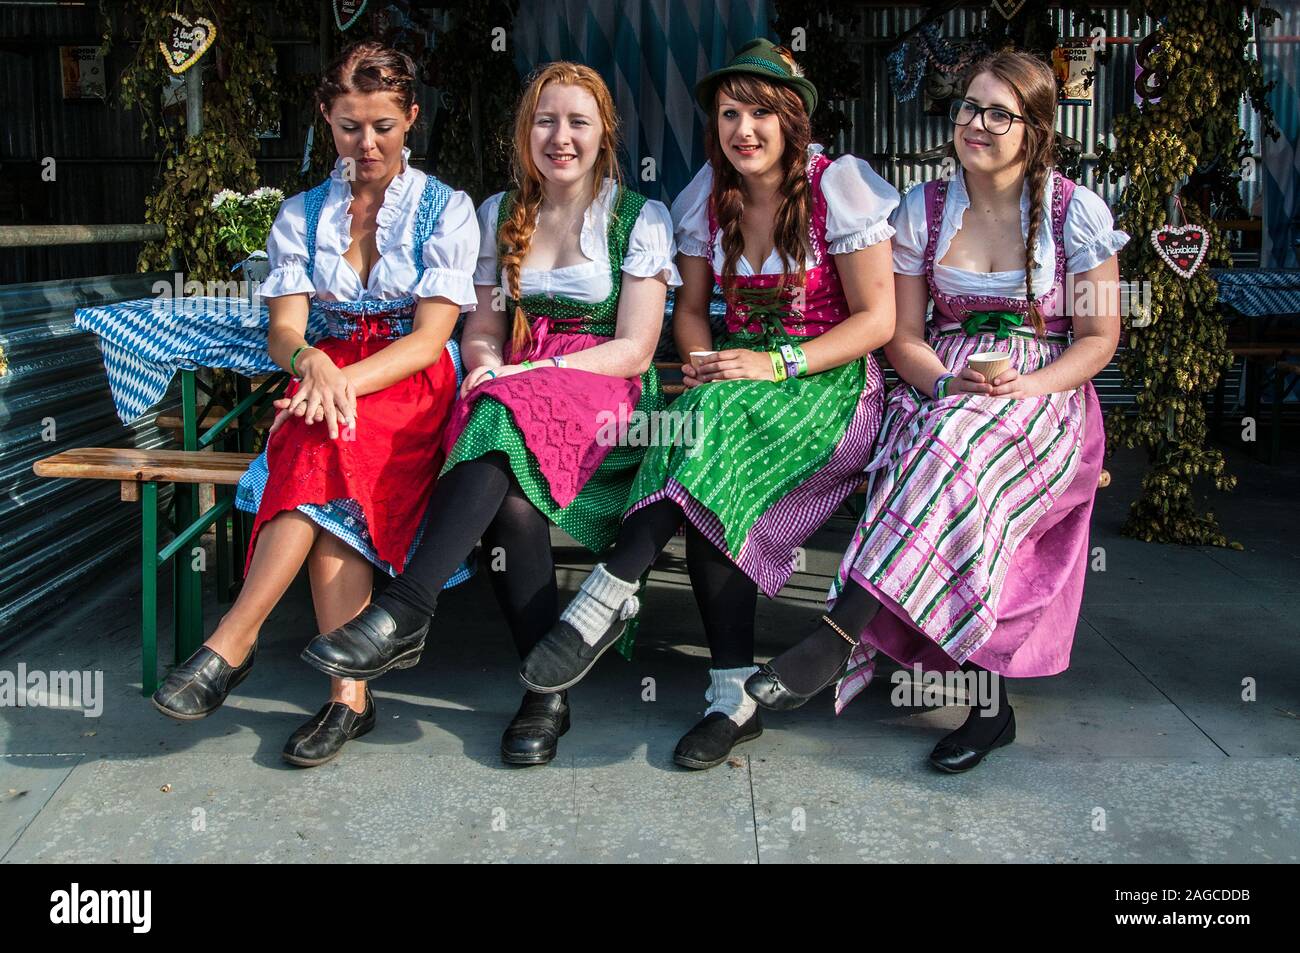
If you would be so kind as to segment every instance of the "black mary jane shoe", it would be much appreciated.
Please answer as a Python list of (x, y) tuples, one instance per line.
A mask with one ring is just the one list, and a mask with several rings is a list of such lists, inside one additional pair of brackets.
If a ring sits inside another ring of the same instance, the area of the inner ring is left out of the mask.
[(282, 753), (284, 761), (299, 767), (319, 766), (337, 757), (346, 742), (364, 735), (373, 729), (376, 723), (376, 709), (373, 698), (367, 685), (365, 711), (360, 715), (345, 703), (332, 701), (323, 706), (314, 717), (297, 729), (288, 739)]
[(805, 694), (798, 693), (784, 685), (776, 671), (767, 663), (760, 666), (758, 670), (747, 679), (744, 686), (746, 692), (760, 707), (774, 711), (789, 711), (799, 708), (823, 690), (837, 681), (843, 674), (848, 660), (847, 656), (845, 661), (837, 667), (833, 674), (812, 692)]
[(186, 661), (171, 671), (152, 697), (153, 706), (167, 716), (179, 720), (188, 721), (202, 719), (218, 709), (230, 694), (248, 675), (253, 665), (256, 652), (256, 643), (238, 667), (233, 667), (218, 654), (203, 645)]
[(429, 628), (428, 622), (413, 631), (401, 632), (397, 623), (388, 612), (372, 602), (355, 618), (342, 626), (313, 638), (301, 654), (301, 658), (316, 669), (333, 677), (366, 680), (377, 678), (391, 670), (408, 668), (418, 664)]
[(588, 645), (577, 630), (564, 620), (558, 621), (534, 647), (524, 661), (519, 672), (520, 681), (527, 689), (541, 694), (560, 692), (573, 686), (585, 676), (605, 652), (616, 644), (626, 628), (627, 619), (616, 619), (594, 645)]
[(975, 767), (993, 750), (1010, 744), (1015, 740), (1016, 732), (1014, 711), (1009, 709), (1009, 717), (1006, 723), (990, 745), (984, 748), (973, 748), (949, 740), (950, 735), (939, 741), (929, 756), (930, 763), (937, 769), (946, 773), (962, 773)]
[(733, 720), (722, 712), (711, 712), (682, 737), (676, 747), (673, 757), (674, 762), (682, 767), (699, 770), (715, 767), (727, 759), (735, 745), (758, 738), (763, 732), (760, 713), (756, 710), (744, 724), (737, 726)]
[(559, 738), (570, 729), (570, 709), (566, 692), (541, 694), (527, 691), (517, 712), (503, 734), (501, 742), (501, 756), (504, 763), (516, 765), (535, 765), (548, 763), (556, 756)]

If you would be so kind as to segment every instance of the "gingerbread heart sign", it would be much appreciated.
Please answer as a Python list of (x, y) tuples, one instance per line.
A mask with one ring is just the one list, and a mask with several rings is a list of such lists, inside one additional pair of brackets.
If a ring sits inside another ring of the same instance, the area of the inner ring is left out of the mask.
[(172, 21), (170, 33), (166, 40), (160, 40), (159, 47), (169, 67), (174, 74), (182, 74), (195, 64), (215, 41), (216, 27), (212, 21), (203, 17), (198, 17), (192, 22), (179, 13), (168, 13), (168, 17)]
[(362, 14), (367, 4), (367, 0), (333, 0), (333, 12), (336, 25), (341, 32), (346, 31), (355, 24)]
[(1209, 247), (1209, 236), (1205, 229), (1200, 226), (1190, 224), (1176, 227), (1167, 225), (1151, 231), (1151, 241), (1162, 260), (1176, 273), (1185, 279), (1192, 277), (1205, 258)]
[(1026, 0), (993, 0), (992, 6), (1006, 19), (1010, 20), (1024, 7)]

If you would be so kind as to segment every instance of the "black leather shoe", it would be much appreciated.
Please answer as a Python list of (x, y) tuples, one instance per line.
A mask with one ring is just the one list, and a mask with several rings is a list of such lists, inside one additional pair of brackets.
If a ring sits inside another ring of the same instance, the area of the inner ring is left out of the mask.
[(397, 623), (385, 610), (372, 603), (355, 618), (341, 627), (315, 637), (301, 653), (301, 658), (316, 669), (334, 677), (368, 680), (381, 676), (391, 670), (408, 668), (418, 664), (429, 628), (428, 623), (411, 632), (399, 632)]
[(548, 763), (556, 756), (559, 738), (570, 729), (570, 709), (566, 692), (540, 694), (530, 691), (525, 694), (519, 709), (502, 736), (501, 755), (506, 764), (531, 765)]
[(324, 764), (337, 756), (346, 742), (366, 734), (374, 728), (376, 723), (376, 707), (367, 685), (365, 711), (360, 715), (345, 703), (332, 701), (323, 706), (314, 717), (302, 725), (290, 736), (282, 752), (284, 760), (296, 766), (307, 767)]
[(991, 744), (985, 748), (974, 748), (950, 741), (951, 735), (940, 740), (929, 756), (930, 763), (939, 770), (948, 773), (959, 773), (970, 770), (980, 763), (988, 753), (997, 748), (1008, 745), (1016, 739), (1014, 710), (1011, 710), (1008, 720)]
[(256, 652), (256, 643), (239, 667), (232, 667), (219, 654), (202, 645), (189, 659), (171, 671), (152, 697), (152, 703), (163, 714), (179, 720), (196, 720), (206, 717), (222, 705), (230, 692), (246, 678), (252, 668)]
[(523, 685), (531, 691), (544, 694), (559, 692), (571, 687), (581, 680), (594, 665), (601, 655), (616, 643), (626, 628), (627, 620), (617, 619), (595, 645), (588, 645), (577, 630), (568, 623), (561, 620), (536, 644), (522, 664), (519, 675)]
[(707, 769), (718, 765), (725, 761), (735, 745), (760, 737), (763, 730), (759, 711), (755, 711), (744, 724), (737, 726), (733, 720), (722, 712), (713, 712), (700, 721), (678, 742), (673, 758), (675, 764), (692, 769)]
[(827, 687), (835, 683), (843, 674), (846, 665), (841, 665), (833, 675), (812, 692), (807, 694), (800, 694), (785, 686), (776, 672), (770, 665), (765, 663), (752, 675), (746, 681), (744, 687), (747, 694), (761, 707), (775, 711), (789, 711), (799, 708)]

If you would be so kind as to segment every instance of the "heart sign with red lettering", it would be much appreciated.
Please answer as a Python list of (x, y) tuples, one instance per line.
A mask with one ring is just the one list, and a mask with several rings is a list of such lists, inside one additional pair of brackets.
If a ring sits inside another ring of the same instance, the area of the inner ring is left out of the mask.
[(1152, 230), (1151, 240), (1159, 256), (1173, 271), (1185, 279), (1192, 277), (1203, 261), (1209, 249), (1209, 235), (1203, 227), (1192, 224), (1177, 227), (1168, 225)]

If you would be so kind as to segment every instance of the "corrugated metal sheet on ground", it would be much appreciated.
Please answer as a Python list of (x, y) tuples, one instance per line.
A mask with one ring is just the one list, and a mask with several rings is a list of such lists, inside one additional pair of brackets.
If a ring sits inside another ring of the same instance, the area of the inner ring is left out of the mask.
[(17, 635), (23, 624), (49, 607), (76, 596), (94, 575), (107, 567), (136, 564), (140, 516), (138, 506), (121, 502), (118, 483), (83, 480), (55, 480), (36, 477), (31, 468), (36, 460), (67, 449), (84, 446), (130, 446), (146, 449), (170, 445), (171, 436), (155, 428), (155, 412), (124, 428), (116, 416), (95, 337), (72, 326), (73, 311), (78, 307), (146, 296), (162, 274), (140, 274), (0, 286), (0, 345), (8, 366), (0, 381), (0, 647)]

